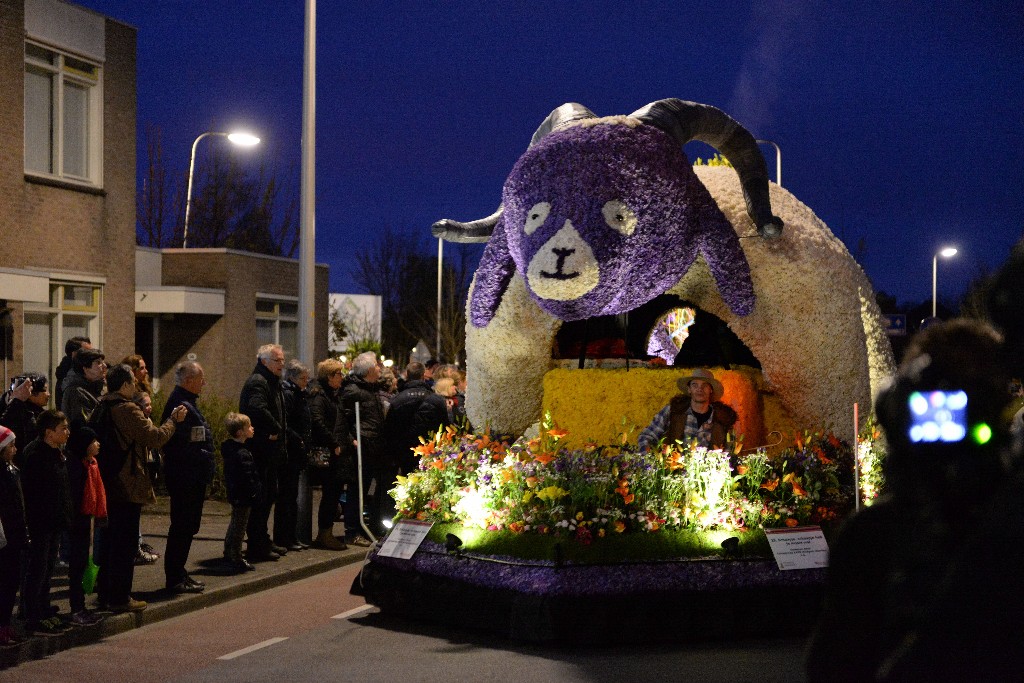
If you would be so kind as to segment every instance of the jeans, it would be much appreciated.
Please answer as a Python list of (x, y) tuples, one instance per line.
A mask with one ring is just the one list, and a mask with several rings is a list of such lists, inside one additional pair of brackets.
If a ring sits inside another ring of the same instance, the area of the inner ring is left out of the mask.
[(60, 540), (63, 529), (38, 531), (34, 533), (28, 552), (28, 566), (23, 591), (25, 606), (25, 620), (31, 624), (49, 617), (51, 581), (57, 557)]
[(251, 510), (251, 506), (232, 505), (231, 511), (231, 515), (224, 542), (224, 556), (229, 560), (237, 560), (242, 558), (242, 544)]

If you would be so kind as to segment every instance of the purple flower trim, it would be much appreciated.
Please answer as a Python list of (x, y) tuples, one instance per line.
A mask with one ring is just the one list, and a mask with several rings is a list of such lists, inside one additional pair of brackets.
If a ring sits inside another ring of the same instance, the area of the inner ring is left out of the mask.
[[(558, 569), (551, 563), (530, 561), (528, 566), (488, 562), (448, 556), (441, 545), (425, 540), (420, 550), (409, 560), (383, 557), (373, 554), (370, 561), (397, 570), (432, 575), (491, 589), (505, 589), (527, 594), (543, 596), (594, 596), (663, 591), (723, 591), (733, 589), (815, 585), (824, 584), (825, 569), (780, 571), (773, 560), (734, 561), (718, 560), (619, 565), (566, 565)], [(514, 562), (523, 562), (517, 558), (497, 556), (492, 559)]]

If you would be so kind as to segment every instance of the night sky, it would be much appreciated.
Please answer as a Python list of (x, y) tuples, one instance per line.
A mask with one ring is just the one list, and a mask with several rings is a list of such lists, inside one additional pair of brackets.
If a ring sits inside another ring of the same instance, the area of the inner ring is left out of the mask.
[[(476, 219), (496, 209), (505, 177), (544, 117), (562, 102), (578, 101), (599, 115), (627, 114), (656, 99), (676, 97), (719, 106), (759, 137), (777, 142), (783, 151), (783, 185), (819, 215), (856, 255), (863, 240), (862, 265), (876, 286), (903, 301), (930, 300), (932, 255), (943, 245), (956, 245), (961, 254), (939, 264), (939, 294), (954, 303), (981, 269), (998, 267), (1024, 229), (1024, 5), (1020, 2), (895, 3), (891, 2), (589, 2), (585, 3), (467, 2), (321, 2), (318, 7), (317, 120), (317, 261), (331, 264), (331, 291), (357, 291), (349, 272), (352, 247), (370, 244), (379, 227), (424, 231), (438, 218)], [(145, 128), (160, 126), (167, 162), (185, 174), (192, 140), (202, 131), (247, 127), (266, 143), (238, 154), (263, 157), (297, 193), (299, 184), (304, 4), (301, 0), (239, 1), (84, 0), (78, 3), (138, 28), (139, 172), (145, 170)], [(695, 142), (685, 149), (692, 159), (710, 152)], [(208, 153), (219, 140), (203, 140), (197, 155)]]

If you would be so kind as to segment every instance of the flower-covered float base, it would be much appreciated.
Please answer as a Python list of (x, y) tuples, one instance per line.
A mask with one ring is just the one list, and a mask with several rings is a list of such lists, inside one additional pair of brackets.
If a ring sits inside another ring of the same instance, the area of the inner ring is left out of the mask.
[[(592, 642), (630, 638), (729, 637), (763, 634), (767, 623), (793, 633), (804, 632), (814, 620), (823, 582), (823, 570), (778, 571), (762, 529), (820, 523), (827, 531), (853, 506), (853, 450), (834, 436), (820, 433), (796, 435), (796, 446), (771, 457), (763, 450), (725, 452), (675, 442), (640, 454), (623, 433), (618, 446), (585, 445), (571, 451), (558, 443), (568, 435), (544, 418), (538, 438), (503, 442), (449, 428), (415, 450), (422, 456), (419, 467), (390, 492), (397, 504), (398, 518), (434, 523), (429, 537), (409, 561), (372, 555), (352, 590), (387, 613), (492, 631), (522, 640)], [(863, 498), (877, 496), (881, 458), (870, 433), (858, 448)]]
[(523, 561), (512, 557), (471, 558), (448, 554), (442, 545), (427, 540), (410, 561), (373, 555), (351, 589), (386, 614), (455, 628), (485, 631), (525, 642), (575, 643), (608, 643), (723, 639), (774, 635), (803, 635), (813, 626), (821, 600), (824, 570), (779, 571), (774, 560), (706, 560), (582, 566)]

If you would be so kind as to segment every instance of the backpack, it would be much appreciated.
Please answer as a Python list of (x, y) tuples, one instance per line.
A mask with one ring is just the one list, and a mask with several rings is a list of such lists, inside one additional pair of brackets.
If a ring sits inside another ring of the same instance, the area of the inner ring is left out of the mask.
[(121, 443), (112, 416), (112, 407), (127, 401), (127, 399), (100, 400), (88, 421), (88, 425), (96, 432), (100, 445), (100, 449), (97, 459), (102, 480), (109, 489), (111, 482), (116, 481), (130, 455), (131, 443), (126, 449)]

